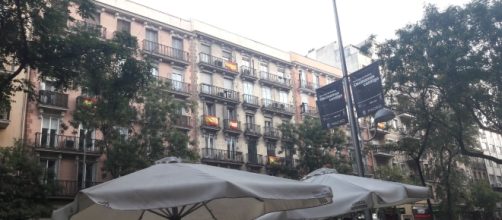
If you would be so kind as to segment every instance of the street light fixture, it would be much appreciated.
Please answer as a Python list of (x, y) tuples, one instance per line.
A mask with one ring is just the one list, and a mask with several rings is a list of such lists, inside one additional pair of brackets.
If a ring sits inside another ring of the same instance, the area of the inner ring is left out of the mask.
[[(394, 112), (386, 108), (382, 108), (376, 112), (374, 116), (373, 123), (369, 123), (374, 126), (368, 127), (368, 133), (372, 135), (367, 139), (366, 140), (362, 138), (361, 138), (364, 142), (368, 142), (372, 140), (376, 137), (377, 131), (376, 132), (377, 126), (377, 124), (389, 121), (395, 118), (396, 116)], [(371, 130), (376, 130), (372, 133), (374, 134), (371, 134)]]

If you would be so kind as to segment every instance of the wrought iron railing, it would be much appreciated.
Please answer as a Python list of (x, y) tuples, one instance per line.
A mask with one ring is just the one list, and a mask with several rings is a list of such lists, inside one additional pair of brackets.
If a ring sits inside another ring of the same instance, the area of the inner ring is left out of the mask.
[(245, 123), (245, 132), (246, 134), (255, 135), (260, 135), (261, 133), (261, 127), (262, 126), (251, 123)]
[(147, 40), (143, 40), (143, 51), (157, 55), (172, 58), (186, 62), (189, 62), (189, 53), (180, 49), (171, 47), (166, 45), (160, 44), (157, 42)]
[(182, 115), (177, 115), (173, 122), (174, 122), (174, 125), (181, 127), (190, 128), (192, 127), (191, 118), (190, 116)]
[(84, 185), (84, 187), (82, 187), (82, 182), (81, 182), (74, 180), (45, 180), (46, 184), (48, 187), (48, 191), (50, 196), (70, 197), (74, 197), (79, 191), (85, 188), (91, 187), (101, 183), (101, 182), (86, 181)]
[(243, 94), (243, 103), (251, 105), (259, 106), (259, 98), (255, 96), (247, 94)]
[(312, 91), (315, 90), (313, 83), (305, 80), (300, 80), (300, 87), (301, 89), (312, 90)]
[(223, 122), (224, 128), (225, 130), (236, 131), (241, 131), (241, 125), (240, 121), (239, 121), (235, 119), (224, 119)]
[(105, 27), (101, 26), (101, 25), (83, 21), (73, 21), (68, 23), (68, 27), (69, 27), (76, 30), (84, 30), (86, 31), (98, 33), (100, 38), (106, 38), (107, 30)]
[(295, 110), (293, 106), (293, 105), (276, 101), (268, 99), (262, 99), (262, 105), (265, 109), (279, 112), (283, 112), (291, 114), (294, 114)]
[(234, 62), (229, 60), (225, 60), (222, 58), (213, 56), (209, 54), (203, 53), (199, 53), (199, 62), (206, 64), (213, 67), (221, 68), (227, 70), (231, 72), (238, 73), (238, 70), (237, 63)]
[(227, 89), (203, 83), (204, 84), (200, 84), (200, 92), (203, 94), (210, 95), (212, 96), (239, 102), (239, 92), (229, 89)]
[(263, 71), (260, 71), (260, 79), (273, 83), (283, 85), (289, 87), (291, 86), (291, 79), (289, 79), (283, 76), (278, 75)]
[(242, 77), (253, 78), (257, 78), (256, 69), (246, 66), (242, 66), (244, 65), (240, 66), (240, 70), (241, 74)]
[(301, 106), (301, 113), (303, 114), (310, 115), (315, 116), (313, 115), (318, 115), (318, 111), (316, 107), (307, 105), (308, 104), (304, 103)]
[(38, 98), (39, 104), (63, 108), (68, 108), (68, 95), (63, 93), (53, 91), (45, 90), (40, 90), (39, 92), (39, 96)]
[(191, 85), (188, 83), (183, 82), (164, 77), (158, 76), (156, 76), (157, 80), (158, 80), (161, 82), (166, 83), (169, 85), (169, 89), (174, 92), (187, 93), (187, 94), (190, 93), (190, 89)]
[(260, 165), (265, 165), (266, 159), (263, 155), (259, 154), (247, 154), (247, 163), (251, 164)]
[(236, 151), (223, 150), (219, 149), (206, 148), (202, 148), (202, 157), (203, 159), (207, 159), (223, 161), (243, 162), (243, 156), (242, 152)]
[(264, 129), (263, 135), (264, 137), (273, 138), (279, 138), (280, 136), (279, 131), (278, 129), (271, 126), (265, 126)]
[(80, 137), (74, 136), (58, 135), (54, 132), (36, 132), (36, 141), (35, 146), (36, 148), (49, 149), (70, 151), (83, 152), (84, 150), (88, 153), (100, 153), (101, 151), (99, 144), (100, 140), (95, 139), (82, 136)]

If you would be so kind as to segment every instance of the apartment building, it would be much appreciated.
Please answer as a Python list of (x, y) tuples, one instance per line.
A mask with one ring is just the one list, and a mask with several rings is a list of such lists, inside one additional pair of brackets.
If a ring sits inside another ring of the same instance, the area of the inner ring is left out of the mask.
[[(306, 117), (316, 117), (315, 98), (315, 89), (333, 81), (341, 76), (338, 69), (294, 53), (289, 53), (218, 28), (200, 21), (182, 19), (128, 0), (96, 0), (99, 16), (73, 23), (100, 29), (103, 40), (111, 39), (116, 31), (125, 31), (136, 37), (140, 46), (140, 56), (155, 61), (151, 72), (158, 80), (170, 82), (172, 95), (179, 100), (198, 104), (194, 110), (181, 109), (179, 119), (175, 122), (177, 128), (186, 133), (196, 144), (189, 146), (200, 152), (201, 163), (262, 173), (273, 173), (270, 167), (294, 168), (296, 155), (291, 141), (281, 135), (278, 127), (284, 123), (300, 123)], [(40, 81), (35, 70), (24, 76), (32, 81), (38, 96), (36, 101), (14, 102), (11, 112), (21, 112), (25, 114), (3, 116), (0, 120), (0, 140), (8, 142), (14, 138), (24, 139), (25, 143), (34, 148), (45, 171), (44, 181), (56, 184), (50, 196), (55, 201), (67, 202), (81, 189), (100, 183), (108, 178), (103, 169), (105, 157), (99, 143), (102, 138), (101, 131), (70, 127), (73, 112), (93, 102), (93, 98), (83, 89), (64, 91), (58, 91), (50, 80)], [(131, 132), (125, 127), (120, 133), (127, 136)]]
[[(26, 93), (19, 91), (21, 92), (16, 92), (12, 98), (11, 108), (5, 111), (0, 111), (0, 147), (13, 146), (17, 140), (21, 140), (24, 135), (25, 116), (24, 111), (25, 112), (26, 105), (28, 98)], [(15, 79), (19, 80), (27, 79), (29, 71), (22, 71)], [(5, 71), (15, 71), (15, 68), (10, 66), (5, 66)], [(2, 70), (0, 70), (0, 77), (2, 74)]]
[[(483, 160), (485, 166), (485, 170), (477, 170), (477, 172), (473, 172), (473, 177), (476, 179), (486, 179), (486, 175), (489, 182), (493, 189), (498, 191), (502, 191), (502, 165), (493, 162), (488, 160)], [(484, 130), (480, 130), (479, 140), (483, 153), (498, 158), (502, 158), (502, 135), (498, 134), (488, 131)], [(477, 165), (482, 168), (482, 163)]]

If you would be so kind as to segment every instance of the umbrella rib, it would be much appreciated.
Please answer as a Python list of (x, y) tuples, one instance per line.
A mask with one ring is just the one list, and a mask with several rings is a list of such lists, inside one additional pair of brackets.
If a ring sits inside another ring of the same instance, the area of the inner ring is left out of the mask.
[(141, 213), (141, 214), (138, 219), (138, 220), (142, 220), (145, 212), (145, 211), (144, 209)]
[(180, 215), (182, 218), (186, 216), (194, 211), (199, 208), (203, 206), (203, 204), (201, 203), (197, 203), (195, 204), (184, 213)]
[(179, 213), (179, 215), (183, 215), (182, 214), (186, 207), (186, 205), (183, 205), (180, 210)]
[(146, 210), (148, 211), (159, 216), (163, 217), (167, 219), (170, 217), (166, 215), (164, 215), (153, 210), (149, 209), (150, 210)]
[(169, 209), (159, 209), (161, 212), (167, 216), (173, 216), (171, 212), (170, 213)]
[(217, 220), (213, 213), (208, 207), (206, 202), (202, 202), (204, 206), (208, 211), (213, 219), (213, 220)]

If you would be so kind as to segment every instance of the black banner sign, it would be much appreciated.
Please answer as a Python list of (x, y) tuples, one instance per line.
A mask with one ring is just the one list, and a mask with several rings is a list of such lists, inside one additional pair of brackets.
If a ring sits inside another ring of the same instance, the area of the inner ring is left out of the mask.
[(357, 112), (357, 117), (363, 117), (369, 115), (371, 115), (385, 106), (384, 99), (378, 63), (376, 62), (368, 66), (353, 73), (349, 76), (356, 110)]
[(317, 105), (319, 112), (322, 124), (324, 129), (328, 129), (331, 128), (348, 123), (348, 119), (345, 99), (343, 93), (343, 87), (342, 80), (339, 80), (332, 83), (317, 89), (316, 91), (317, 97)]

